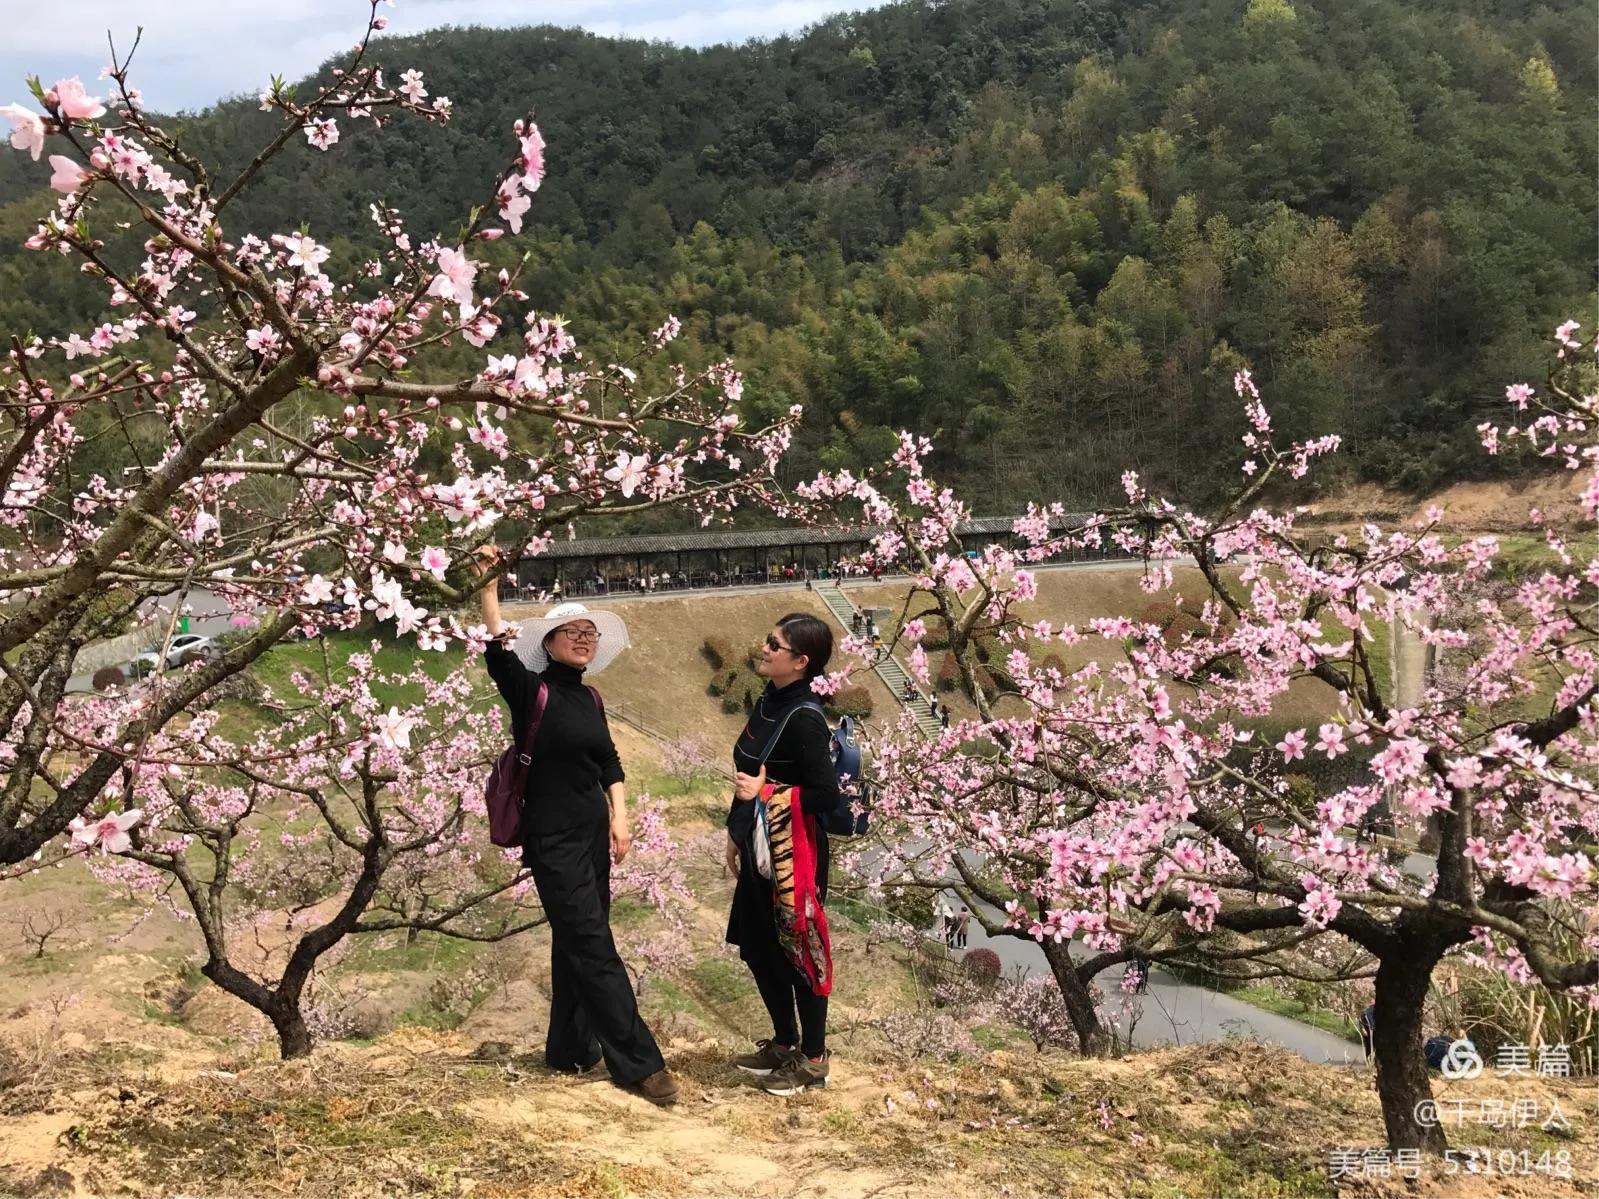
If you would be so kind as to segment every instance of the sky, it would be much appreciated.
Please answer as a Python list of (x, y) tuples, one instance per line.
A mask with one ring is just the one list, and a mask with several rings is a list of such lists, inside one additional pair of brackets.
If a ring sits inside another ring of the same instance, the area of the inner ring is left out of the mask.
[[(80, 74), (92, 94), (103, 93), (95, 78), (109, 59), (107, 31), (124, 55), (140, 24), (145, 29), (131, 78), (149, 108), (164, 112), (202, 108), (227, 95), (256, 94), (275, 72), (293, 81), (306, 75), (331, 56), (349, 48), (364, 30), (369, 5), (363, 0), (0, 0), (0, 103), (32, 103), (24, 80), (36, 73), (47, 87), (59, 78)], [(398, 0), (394, 8), (380, 4), (390, 34), (408, 35), (444, 25), (516, 26), (542, 24), (579, 26), (599, 34), (654, 39), (699, 46), (795, 32), (834, 12), (870, 7), (870, 0), (681, 0), (570, 0), (562, 5), (535, 0)]]

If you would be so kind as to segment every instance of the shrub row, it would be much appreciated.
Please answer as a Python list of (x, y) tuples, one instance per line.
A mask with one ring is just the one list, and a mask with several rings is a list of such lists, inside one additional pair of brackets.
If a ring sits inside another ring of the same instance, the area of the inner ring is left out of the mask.
[(830, 716), (835, 719), (846, 716), (863, 720), (869, 718), (873, 711), (873, 700), (870, 692), (865, 686), (845, 686), (824, 701), (824, 707)]
[(729, 642), (724, 638), (715, 636), (705, 637), (702, 647), (702, 654), (710, 663), (714, 670), (721, 671), (733, 662), (734, 655)]
[(949, 649), (950, 642), (948, 625), (940, 614), (933, 612), (922, 615), (927, 631), (921, 643), (928, 652)]

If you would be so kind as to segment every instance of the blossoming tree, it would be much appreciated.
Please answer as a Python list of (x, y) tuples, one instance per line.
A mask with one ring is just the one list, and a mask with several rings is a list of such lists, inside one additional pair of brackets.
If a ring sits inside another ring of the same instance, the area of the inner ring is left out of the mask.
[[(400, 119), (446, 121), (451, 106), (410, 69), (393, 85), (372, 59), (371, 36), (385, 25), (373, 1), (365, 35), (327, 82), (302, 93), (275, 80), (260, 98), (282, 126), (234, 177), (219, 176), (144, 112), (125, 57), (106, 68), (111, 97), (92, 96), (78, 78), (33, 88), (38, 106), (5, 105), (12, 147), (38, 161), (61, 198), (26, 244), (105, 284), (107, 317), (93, 328), (11, 334), (0, 364), (0, 866), (28, 862), (121, 779), (123, 797), (140, 789), (153, 739), (291, 630), (353, 624), (369, 613), (429, 651), (479, 636), (452, 613), (477, 586), (464, 563), (500, 521), (515, 527), (521, 553), (534, 555), (575, 518), (679, 503), (708, 518), (746, 496), (787, 446), (791, 418), (757, 431), (740, 426), (740, 376), (728, 365), (664, 373), (666, 387), (645, 393), (632, 366), (586, 362), (560, 318), (530, 309), (514, 268), (485, 272), (473, 249), (520, 229), (545, 172), (544, 143), (531, 119), (508, 130), (506, 169), (456, 231), (412, 235), (396, 210), (372, 206), (380, 253), (345, 268), (312, 229), (248, 232), (229, 225), (237, 199), (299, 143), (331, 153), (351, 126)], [(68, 687), (79, 651), (160, 597), (207, 588), (251, 628), (214, 660), (158, 673), (84, 729)], [(441, 349), (464, 341), (485, 351), (476, 374), (446, 376), (431, 366)], [(640, 353), (657, 353), (678, 331), (669, 318)], [(88, 467), (109, 457), (125, 466), (109, 476)]]
[[(76, 820), (72, 839), (101, 879), (191, 915), (203, 944), (201, 972), (272, 1021), (284, 1058), (304, 1055), (313, 1043), (305, 1005), (315, 974), (352, 936), (389, 931), (427, 931), (470, 940), (498, 941), (545, 922), (531, 878), (514, 851), (497, 850), (488, 842), (483, 782), (494, 753), (507, 738), (499, 702), (458, 668), (437, 681), (419, 668), (399, 677), (378, 673), (369, 654), (352, 655), (348, 669), (292, 677), (295, 705), (267, 695), (264, 705), (284, 718), (246, 737), (225, 734), (216, 709), (154, 733), (143, 761), (152, 768), (129, 770), (124, 811), (101, 820)], [(635, 814), (632, 853), (612, 872), (613, 895), (633, 896), (675, 919), (674, 904), (685, 892), (661, 809), (646, 799)], [(91, 722), (112, 700), (96, 700), (79, 710)], [(412, 697), (384, 709), (378, 695)]]
[[(1062, 534), (1056, 509), (1037, 508), (1015, 524), (1013, 539), (968, 557), (953, 534), (967, 510), (922, 474), (926, 444), (906, 435), (892, 462), (867, 478), (827, 474), (807, 490), (813, 501), (859, 511), (882, 530), (868, 556), (908, 567), (918, 593), (943, 622), (977, 716), (927, 740), (906, 721), (875, 745), (881, 815), (897, 823), (887, 851), (867, 855), (879, 879), (937, 876), (1006, 902), (1008, 924), (1060, 950), (1078, 937), (1106, 963), (1135, 946), (1157, 958), (1221, 930), (1246, 938), (1227, 952), (1265, 972), (1316, 963), (1338, 978), (1375, 963), (1377, 1082), (1391, 1146), (1442, 1151), (1442, 1128), (1417, 1120), (1416, 1104), (1429, 1095), (1419, 1022), (1430, 978), (1446, 955), (1468, 955), (1524, 983), (1574, 992), (1599, 1006), (1599, 813), (1593, 769), (1599, 758), (1599, 665), (1589, 609), (1599, 574), (1592, 524), (1599, 516), (1599, 446), (1594, 365), (1569, 324), (1558, 330), (1558, 362), (1544, 391), (1516, 384), (1508, 399), (1531, 423), (1481, 432), (1491, 453), (1514, 441), (1587, 478), (1581, 501), (1586, 527), (1572, 535), (1534, 512), (1550, 561), (1523, 579), (1506, 578), (1496, 537), (1441, 535), (1436, 511), (1417, 529), (1308, 530), (1283, 497), (1338, 438), (1280, 447), (1247, 371), (1236, 382), (1250, 421), (1242, 488), (1221, 511), (1205, 517), (1148, 494), (1133, 475), (1126, 479), (1129, 507)], [(1072, 544), (1110, 538), (1147, 554), (1144, 589), (1201, 607), (1196, 627), (1177, 636), (1119, 613), (1065, 628), (1022, 611), (1038, 592), (1033, 568)], [(1406, 637), (1433, 648), (1439, 665), (1412, 698), (1399, 701), (1373, 666), (1374, 646)], [(1324, 716), (1260, 746), (1257, 732), (1296, 687), (1319, 687)], [(1349, 752), (1358, 759), (1351, 783), (1290, 788), (1284, 769), (1313, 753), (1331, 760)], [(998, 639), (1015, 692), (989, 700), (977, 681), (979, 635)], [(1375, 811), (1433, 836), (1397, 854), (1367, 841), (1359, 829)], [(1033, 654), (1086, 642), (1092, 659), (1069, 674)], [(922, 622), (905, 625), (911, 672), (928, 681)], [(1075, 971), (1055, 971), (1080, 1037)]]

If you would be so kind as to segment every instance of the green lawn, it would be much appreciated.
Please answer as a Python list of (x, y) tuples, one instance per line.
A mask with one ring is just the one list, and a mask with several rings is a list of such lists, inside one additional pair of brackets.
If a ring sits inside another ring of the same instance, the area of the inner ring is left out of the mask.
[[(1391, 689), (1392, 630), (1387, 620), (1368, 615), (1365, 624), (1370, 636), (1362, 643), (1379, 690), (1386, 698)], [(1322, 638), (1329, 644), (1344, 644), (1351, 640), (1352, 632), (1329, 611), (1323, 611), (1319, 617)], [(1341, 666), (1346, 676), (1351, 668), (1346, 660)], [(1330, 709), (1332, 693), (1328, 692)]]
[(408, 944), (404, 930), (359, 936), (352, 939), (352, 948), (343, 966), (351, 972), (383, 972), (411, 971), (442, 975), (463, 973), (484, 953), (493, 951), (494, 947), (483, 943), (426, 931), (419, 932), (415, 941)]
[(697, 990), (713, 1003), (724, 1004), (737, 1002), (750, 996), (755, 992), (754, 984), (745, 968), (739, 963), (720, 957), (709, 957), (699, 962), (687, 972)]
[[(464, 661), (464, 650), (454, 645), (444, 651), (420, 651), (414, 640), (394, 641), (372, 636), (372, 632), (338, 632), (311, 639), (281, 642), (261, 656), (251, 668), (256, 677), (280, 699), (290, 699), (301, 692), (293, 677), (302, 672), (315, 682), (329, 676), (338, 677), (347, 671), (350, 657), (358, 653), (372, 654), (378, 671), (384, 674), (408, 674), (419, 665), (431, 679), (440, 680)], [(398, 686), (375, 686), (374, 693), (382, 703), (400, 706), (421, 701), (421, 689), (412, 683)]]
[[(1563, 569), (1559, 560), (1544, 538), (1530, 533), (1497, 534), (1500, 548), (1494, 569), (1496, 574), (1509, 579), (1517, 580), (1553, 569)], [(1450, 545), (1460, 544), (1462, 538), (1450, 538)]]
[(1326, 1008), (1308, 1005), (1268, 985), (1252, 984), (1227, 992), (1230, 996), (1255, 1006), (1318, 1028), (1349, 1040), (1359, 1042), (1359, 1033), (1355, 1026), (1345, 1018)]

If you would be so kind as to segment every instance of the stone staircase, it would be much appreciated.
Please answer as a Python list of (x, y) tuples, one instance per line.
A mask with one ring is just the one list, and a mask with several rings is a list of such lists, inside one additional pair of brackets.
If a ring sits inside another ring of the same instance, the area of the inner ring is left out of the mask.
[[(912, 681), (910, 675), (892, 655), (884, 653), (875, 665), (875, 671), (901, 706), (912, 709), (919, 731), (930, 737), (937, 737), (943, 731), (940, 722), (931, 715), (924, 695), (917, 691), (917, 699), (907, 704), (904, 698), (906, 684)], [(834, 580), (816, 582), (815, 589), (846, 633), (852, 633), (852, 621), (857, 609)]]

